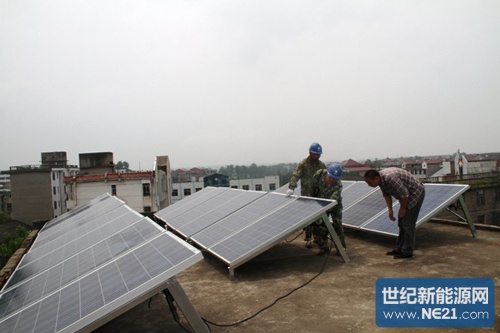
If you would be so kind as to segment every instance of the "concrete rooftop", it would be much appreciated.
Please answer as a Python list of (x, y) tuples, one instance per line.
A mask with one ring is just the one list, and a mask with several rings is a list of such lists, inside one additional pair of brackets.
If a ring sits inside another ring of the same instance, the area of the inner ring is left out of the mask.
[[(412, 259), (398, 260), (384, 254), (396, 244), (394, 238), (346, 229), (347, 252), (351, 261), (345, 264), (339, 256), (317, 256), (318, 249), (306, 249), (302, 234), (294, 240), (284, 241), (236, 269), (234, 280), (230, 280), (227, 267), (208, 253), (204, 253), (205, 259), (177, 275), (177, 279), (201, 317), (213, 323), (226, 325), (238, 322), (255, 314), (292, 290), (303, 285), (321, 272), (314, 280), (247, 321), (234, 326), (221, 327), (209, 325), (211, 332), (236, 332), (240, 333), (269, 332), (420, 332), (430, 333), (455, 332), (500, 332), (500, 264), (500, 232), (493, 228), (478, 229), (478, 238), (473, 238), (469, 228), (460, 225), (429, 222), (418, 229), (416, 250)], [(375, 320), (375, 284), (378, 278), (493, 278), (495, 283), (495, 325), (491, 328), (443, 328), (407, 329), (377, 327)], [(109, 322), (95, 331), (100, 333), (131, 332), (187, 332), (175, 322), (164, 297), (159, 295), (141, 304)], [(188, 331), (192, 330), (182, 313), (178, 310), (183, 325)]]

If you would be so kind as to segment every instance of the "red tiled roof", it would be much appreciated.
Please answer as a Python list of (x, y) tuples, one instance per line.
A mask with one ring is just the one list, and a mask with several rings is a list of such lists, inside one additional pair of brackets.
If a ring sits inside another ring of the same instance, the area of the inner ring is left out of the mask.
[(342, 166), (346, 168), (360, 167), (364, 167), (367, 165), (362, 164), (351, 159), (349, 159), (343, 163)]
[(424, 160), (427, 164), (441, 164), (443, 161), (443, 159), (429, 159), (427, 160), (428, 159)]
[(65, 177), (64, 180), (67, 183), (78, 182), (76, 183), (85, 182), (89, 182), (112, 181), (132, 179), (142, 179), (154, 177), (154, 171), (148, 171), (146, 172), (119, 173), (115, 173), (92, 175), (79, 175), (72, 177)]

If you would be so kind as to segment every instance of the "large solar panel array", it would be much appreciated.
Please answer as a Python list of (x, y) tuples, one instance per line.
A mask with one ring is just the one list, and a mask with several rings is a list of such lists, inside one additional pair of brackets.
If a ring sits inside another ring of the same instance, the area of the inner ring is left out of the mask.
[(324, 213), (335, 205), (336, 201), (296, 196), (286, 197), (283, 193), (247, 191), (225, 188), (225, 189), (208, 187), (196, 193), (196, 198), (178, 208), (176, 203), (157, 212), (155, 216), (165, 222), (169, 229), (173, 230), (187, 239), (195, 243), (227, 264), (232, 274), (235, 268), (273, 246), (292, 233), (304, 227), (321, 217)]
[(0, 293), (0, 332), (72, 332), (100, 326), (130, 308), (130, 304), (137, 304), (165, 288), (169, 279), (175, 279), (175, 275), (203, 258), (201, 252), (128, 207), (120, 200), (105, 194), (70, 212), (48, 222), (40, 231), (29, 252), (23, 257), (18, 266)]
[[(206, 188), (192, 196), (162, 210), (155, 216), (164, 221), (169, 228), (191, 242), (206, 250), (229, 265), (230, 271), (274, 245), (288, 235), (321, 217), (328, 210), (335, 205), (332, 201), (298, 196), (300, 188), (295, 189), (295, 195), (288, 197), (283, 195), (288, 188), (288, 183), (273, 193), (247, 191), (225, 188)], [(380, 189), (370, 187), (363, 181), (343, 181), (343, 223), (345, 227), (359, 229), (386, 235), (397, 236), (399, 231), (396, 223), (389, 220), (386, 204)], [(417, 223), (417, 228), (454, 202), (468, 189), (469, 185), (425, 184), (426, 196)], [(394, 198), (393, 208), (397, 212), (399, 204)]]
[[(343, 225), (347, 227), (369, 231), (374, 233), (397, 236), (399, 232), (397, 223), (389, 220), (387, 207), (381, 191), (378, 187), (374, 188), (369, 187), (363, 180), (347, 187), (345, 185), (342, 193), (343, 201)], [(441, 184), (424, 184), (426, 193), (422, 207), (420, 211), (416, 225), (417, 229), (434, 216), (458, 200), (461, 195), (469, 188), (469, 185)], [(396, 215), (399, 208), (399, 202), (393, 198), (393, 209)]]

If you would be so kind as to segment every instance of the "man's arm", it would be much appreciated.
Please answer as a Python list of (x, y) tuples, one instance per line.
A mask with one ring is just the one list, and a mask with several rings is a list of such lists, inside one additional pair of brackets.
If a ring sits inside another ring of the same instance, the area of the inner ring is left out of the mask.
[(386, 202), (388, 209), (388, 215), (390, 220), (395, 221), (395, 220), (392, 207), (392, 196), (388, 194), (384, 194), (384, 198)]
[(303, 161), (301, 161), (294, 170), (291, 177), (289, 184), (289, 189), (293, 190), (297, 187), (297, 183), (299, 179), (301, 179), (303, 172), (304, 165)]
[(409, 201), (409, 197), (405, 197), (399, 200), (400, 206), (398, 214), (398, 219), (402, 219), (405, 217), (406, 213), (407, 206)]

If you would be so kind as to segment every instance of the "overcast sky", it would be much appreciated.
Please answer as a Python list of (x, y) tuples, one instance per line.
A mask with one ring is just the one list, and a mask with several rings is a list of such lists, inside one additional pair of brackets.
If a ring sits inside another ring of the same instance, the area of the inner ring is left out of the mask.
[(41, 152), (66, 151), (70, 164), (78, 165), (78, 153), (113, 152), (115, 162), (128, 161), (132, 169), (152, 170), (155, 155), (169, 155), (172, 168), (297, 162), (306, 157), (311, 142), (319, 142), (324, 148), (323, 161), (359, 160), (403, 156), (449, 154), (459, 150), (469, 153), (500, 152), (500, 0), (314, 1), (264, 1), (68, 0), (0, 0), (0, 171), (18, 165), (39, 164)]

